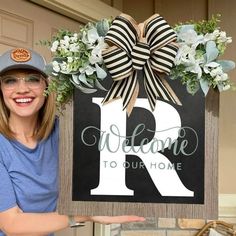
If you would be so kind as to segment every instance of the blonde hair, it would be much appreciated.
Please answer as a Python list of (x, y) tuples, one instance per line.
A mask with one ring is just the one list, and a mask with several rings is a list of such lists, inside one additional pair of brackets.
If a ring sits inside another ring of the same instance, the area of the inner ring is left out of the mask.
[[(46, 96), (44, 104), (42, 107), (39, 111), (38, 120), (38, 128), (35, 132), (34, 137), (38, 140), (42, 140), (47, 138), (50, 134), (54, 126), (56, 110), (55, 101), (55, 94), (52, 93)], [(10, 114), (9, 110), (5, 104), (2, 93), (1, 88), (0, 91), (0, 133), (9, 139), (15, 139), (14, 133), (11, 130), (9, 126), (9, 118)]]

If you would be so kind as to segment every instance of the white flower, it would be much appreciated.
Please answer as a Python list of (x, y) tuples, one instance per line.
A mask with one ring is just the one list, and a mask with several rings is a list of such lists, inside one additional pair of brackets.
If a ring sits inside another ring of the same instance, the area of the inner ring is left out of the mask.
[(102, 60), (101, 54), (100, 50), (101, 51), (98, 47), (95, 47), (91, 52), (91, 54), (89, 58), (89, 62), (92, 64), (99, 63), (101, 63), (103, 59)]
[(64, 37), (64, 41), (69, 43), (70, 39), (70, 37), (66, 35)]
[(66, 70), (67, 72), (67, 63), (63, 61), (64, 62), (60, 64), (61, 70), (65, 72)]
[(69, 50), (72, 52), (78, 52), (80, 48), (78, 44), (76, 43), (71, 44), (69, 46)]
[[(207, 74), (208, 74), (215, 68), (220, 67), (220, 64), (219, 64), (215, 62), (211, 62), (206, 64), (205, 64), (203, 68), (204, 72)], [(215, 72), (217, 72), (216, 70)]]
[(65, 44), (65, 40), (61, 39), (60, 42), (60, 46)]
[(73, 61), (73, 57), (67, 57), (67, 59), (68, 63), (72, 63)]
[(215, 35), (215, 40), (217, 38), (220, 33), (219, 29), (215, 29), (213, 32), (213, 35)]
[(223, 71), (221, 66), (219, 66), (215, 68), (210, 71), (210, 75), (213, 77), (215, 77), (223, 74)]
[(215, 76), (214, 80), (215, 82), (224, 81), (228, 80), (228, 75), (225, 73), (221, 74), (219, 74)]
[(78, 38), (73, 36), (73, 37), (70, 38), (70, 41), (73, 43), (77, 42)]
[(229, 79), (229, 77), (227, 73), (223, 73), (221, 76), (221, 81), (225, 81)]
[(204, 66), (204, 72), (211, 75), (212, 79), (213, 77), (215, 82), (224, 81), (228, 80), (228, 74), (224, 73), (223, 70), (222, 66), (216, 62), (212, 62), (207, 64)]
[(103, 37), (99, 37), (101, 38), (98, 38), (98, 44), (92, 49), (91, 54), (89, 58), (89, 62), (92, 64), (99, 63), (100, 65), (103, 61), (102, 54), (102, 50), (106, 48), (108, 45), (104, 42), (104, 38)]
[(55, 72), (60, 72), (60, 70), (61, 70), (58, 62), (57, 61), (53, 61), (52, 63), (53, 69)]
[(69, 65), (64, 61), (61, 63), (60, 62), (61, 73), (66, 74), (70, 73), (71, 71), (71, 69)]
[(189, 29), (185, 30), (181, 30), (179, 34), (180, 41), (181, 39), (185, 44), (193, 46), (195, 49), (199, 44), (204, 43), (204, 39), (203, 35), (198, 35), (196, 31), (193, 29)]
[(88, 64), (84, 67), (79, 68), (79, 70), (81, 74), (86, 73), (88, 75), (92, 75), (94, 72), (95, 70), (96, 69)]
[(63, 49), (67, 49), (69, 46), (69, 41), (64, 40), (60, 40), (60, 47)]
[(220, 43), (225, 43), (227, 40), (226, 32), (222, 31), (221, 31), (218, 38), (217, 37), (217, 42)]
[(227, 37), (226, 34), (226, 32), (222, 31), (221, 31), (218, 38), (217, 37), (217, 42), (220, 43), (227, 43), (225, 44), (230, 43), (232, 42), (232, 38), (231, 37)]
[(214, 79), (214, 81), (218, 83), (220, 80), (221, 82), (221, 76), (220, 75), (216, 75)]
[(215, 30), (211, 33), (207, 33), (204, 37), (204, 41), (206, 42), (211, 41), (215, 41), (219, 35), (220, 33), (218, 29)]
[(194, 48), (187, 46), (189, 45), (184, 44), (180, 44), (180, 47), (176, 56), (175, 60), (175, 64), (178, 65), (183, 64), (189, 66), (187, 65), (191, 65), (195, 62), (195, 58), (196, 52)]
[(52, 43), (51, 52), (56, 52), (57, 49), (59, 44), (59, 41), (55, 40), (57, 41), (55, 41)]
[(232, 37), (227, 37), (227, 41), (226, 42), (227, 44), (232, 43)]
[(228, 84), (223, 87), (223, 91), (225, 91), (229, 89), (230, 89), (231, 86)]

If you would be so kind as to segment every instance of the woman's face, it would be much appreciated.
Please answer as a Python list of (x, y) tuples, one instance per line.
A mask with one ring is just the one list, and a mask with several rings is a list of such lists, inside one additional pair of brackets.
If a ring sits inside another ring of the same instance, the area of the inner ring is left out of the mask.
[(33, 117), (38, 115), (38, 112), (43, 105), (45, 101), (45, 97), (43, 94), (46, 87), (46, 82), (44, 77), (38, 72), (33, 70), (23, 69), (14, 69), (16, 70), (11, 70), (4, 73), (1, 77), (1, 88), (3, 96), (4, 101), (6, 105), (10, 111), (10, 117), (14, 116), (17, 117)]

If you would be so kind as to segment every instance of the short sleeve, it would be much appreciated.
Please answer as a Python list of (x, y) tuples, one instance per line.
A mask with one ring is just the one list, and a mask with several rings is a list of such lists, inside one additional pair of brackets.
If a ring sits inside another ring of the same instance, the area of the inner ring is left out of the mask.
[(12, 182), (6, 168), (0, 159), (0, 212), (7, 210), (17, 205), (16, 203), (16, 199), (14, 190), (12, 184)]

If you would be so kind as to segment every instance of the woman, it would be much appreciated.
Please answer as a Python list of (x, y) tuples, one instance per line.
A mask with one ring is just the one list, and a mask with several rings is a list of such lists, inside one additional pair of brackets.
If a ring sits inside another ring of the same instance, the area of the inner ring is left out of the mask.
[(134, 216), (119, 216), (115, 217), (101, 216), (73, 216), (60, 215), (55, 211), (58, 192), (58, 121), (55, 117), (55, 107), (53, 93), (46, 97), (44, 95), (44, 91), (47, 85), (47, 77), (44, 72), (45, 62), (43, 58), (37, 53), (31, 50), (20, 48), (8, 51), (0, 56), (0, 77), (1, 81), (0, 102), (0, 213), (0, 236), (5, 235), (47, 235), (70, 226), (76, 226), (79, 222), (90, 221), (101, 223), (120, 223), (136, 221), (143, 221), (145, 218)]

